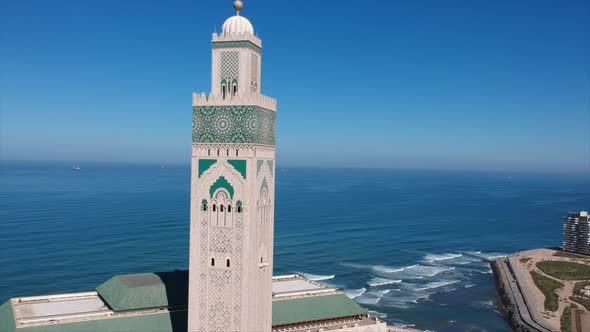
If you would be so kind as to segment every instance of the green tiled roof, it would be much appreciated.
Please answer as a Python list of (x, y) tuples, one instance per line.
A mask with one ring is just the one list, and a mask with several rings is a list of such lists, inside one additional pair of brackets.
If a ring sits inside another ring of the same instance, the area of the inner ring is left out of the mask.
[(187, 331), (187, 324), (188, 318), (186, 310), (171, 312), (165, 312), (146, 315), (85, 321), (81, 322), (60, 324), (54, 324), (41, 326), (21, 328), (16, 329), (13, 317), (12, 307), (9, 301), (0, 306), (0, 331), (3, 332), (103, 332), (168, 332)]
[(171, 272), (151, 273), (132, 275), (115, 276), (100, 286), (96, 289), (99, 295), (113, 311), (133, 310), (151, 308), (173, 306), (186, 306), (188, 302), (188, 274), (184, 271), (175, 271)]
[(342, 293), (337, 295), (317, 296), (277, 301), (273, 301), (272, 308), (272, 325), (275, 326), (337, 318), (366, 314), (367, 310), (361, 307), (355, 302)]
[[(113, 311), (118, 311), (177, 306), (182, 307), (177, 311), (112, 318), (60, 324), (59, 323), (33, 327), (15, 328), (12, 304), (8, 301), (0, 306), (0, 332), (114, 332), (174, 332), (187, 330), (188, 276), (187, 271), (176, 271), (170, 272), (115, 276), (97, 288), (97, 292)], [(272, 325), (277, 326), (368, 314), (366, 310), (343, 294), (330, 295), (305, 297), (292, 299), (276, 300), (272, 302)]]
[(0, 331), (4, 332), (4, 331), (8, 332), (16, 330), (15, 329), (15, 323), (13, 313), (12, 305), (10, 300), (1, 305), (0, 306)]

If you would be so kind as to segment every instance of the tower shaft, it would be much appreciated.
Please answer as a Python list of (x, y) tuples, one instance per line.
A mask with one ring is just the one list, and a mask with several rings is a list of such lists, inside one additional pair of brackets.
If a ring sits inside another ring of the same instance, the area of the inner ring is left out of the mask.
[(253, 35), (251, 24), (242, 16), (233, 16), (225, 22), (222, 34), (213, 34), (212, 69), (212, 91), (210, 95), (193, 95), (193, 122), (190, 230), (189, 331), (270, 331), (272, 323), (272, 288), (275, 169), (276, 100), (260, 95), (261, 41)]

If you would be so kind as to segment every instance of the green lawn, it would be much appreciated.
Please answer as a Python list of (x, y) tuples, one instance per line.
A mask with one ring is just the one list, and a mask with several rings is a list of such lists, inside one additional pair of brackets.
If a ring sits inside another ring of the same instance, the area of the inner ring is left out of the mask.
[(590, 280), (590, 265), (586, 265), (577, 263), (556, 261), (543, 261), (536, 264), (536, 265), (540, 270), (549, 275), (558, 279), (565, 280)]
[(571, 312), (574, 307), (570, 306), (565, 309), (561, 318), (561, 332), (571, 332)]
[(577, 254), (572, 253), (563, 251), (558, 251), (554, 253), (553, 256), (571, 258), (585, 260), (590, 260), (590, 256)]
[(540, 291), (545, 295), (545, 300), (544, 305), (546, 310), (553, 311), (557, 311), (559, 307), (558, 302), (558, 297), (555, 290), (564, 286), (562, 283), (558, 282), (546, 277), (535, 271), (531, 271), (531, 275), (535, 284)]

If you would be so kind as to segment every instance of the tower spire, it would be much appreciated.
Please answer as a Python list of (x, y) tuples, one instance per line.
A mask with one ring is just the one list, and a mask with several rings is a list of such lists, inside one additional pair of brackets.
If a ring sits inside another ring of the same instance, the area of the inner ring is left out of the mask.
[(239, 0), (235, 0), (233, 6), (237, 13), (235, 14), (238, 16), (240, 16), (240, 11), (243, 7), (243, 2)]

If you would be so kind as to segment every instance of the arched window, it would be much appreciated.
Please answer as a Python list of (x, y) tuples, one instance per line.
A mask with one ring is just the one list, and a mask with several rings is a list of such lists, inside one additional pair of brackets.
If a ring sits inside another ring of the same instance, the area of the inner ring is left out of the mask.
[(211, 154), (211, 150), (209, 148), (208, 150), (208, 156), (212, 155)]
[(229, 206), (228, 204), (227, 211), (227, 212), (231, 212), (231, 208), (232, 209), (230, 204)]
[(216, 212), (216, 204), (213, 204), (212, 209), (213, 212)]
[(224, 83), (222, 86), (222, 98), (225, 99), (226, 97), (226, 86)]
[(220, 212), (224, 212), (224, 205), (220, 205)]
[(236, 156), (238, 156), (238, 151), (240, 150), (236, 149)]
[(229, 269), (230, 265), (230, 261), (228, 258), (226, 261), (226, 267), (228, 267)]
[(232, 96), (235, 96), (238, 92), (238, 83), (237, 79), (233, 79), (231, 82), (231, 90)]
[(241, 213), (242, 211), (242, 203), (243, 202), (239, 201), (237, 202), (236, 203), (237, 213)]
[(207, 211), (207, 200), (202, 200), (201, 210), (203, 211)]
[(211, 266), (215, 266), (215, 260), (213, 257), (211, 260)]

